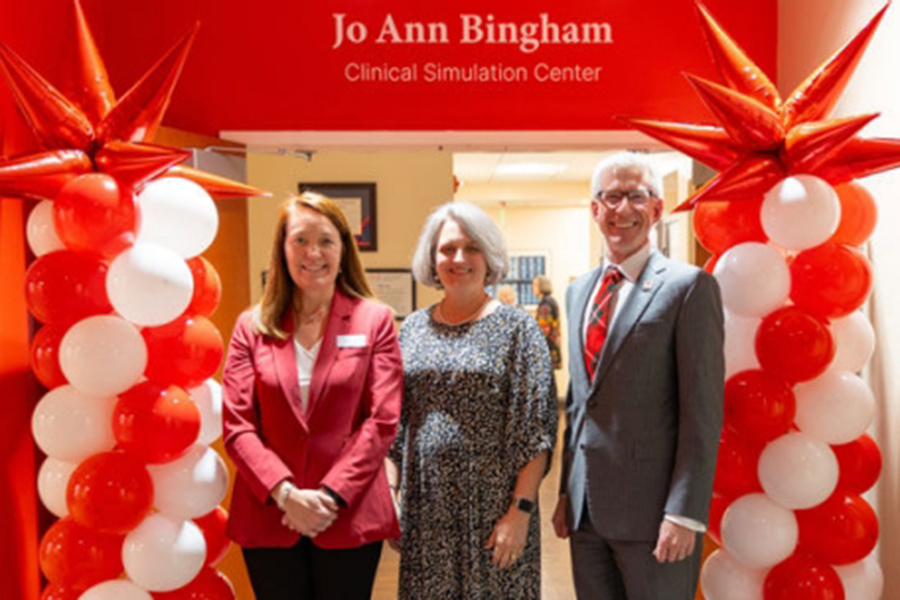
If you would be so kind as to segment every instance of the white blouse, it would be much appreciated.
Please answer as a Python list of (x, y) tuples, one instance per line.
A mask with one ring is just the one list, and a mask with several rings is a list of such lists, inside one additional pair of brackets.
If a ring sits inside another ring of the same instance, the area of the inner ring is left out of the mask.
[(313, 369), (321, 346), (321, 339), (315, 343), (311, 349), (306, 349), (294, 338), (295, 353), (303, 413), (307, 413), (310, 387)]

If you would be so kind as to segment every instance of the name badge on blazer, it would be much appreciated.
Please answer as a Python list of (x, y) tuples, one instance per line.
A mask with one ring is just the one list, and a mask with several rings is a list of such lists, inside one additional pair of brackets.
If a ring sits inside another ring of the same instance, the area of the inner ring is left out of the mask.
[(337, 348), (361, 348), (366, 347), (367, 343), (366, 334), (353, 334), (349, 335), (337, 335)]

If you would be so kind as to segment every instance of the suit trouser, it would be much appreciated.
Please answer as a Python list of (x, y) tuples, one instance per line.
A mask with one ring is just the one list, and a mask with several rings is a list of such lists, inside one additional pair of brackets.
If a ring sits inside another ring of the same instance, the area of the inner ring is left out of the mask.
[(368, 600), (371, 596), (375, 576), (383, 545), (380, 541), (357, 548), (343, 549), (324, 549), (316, 547), (308, 538), (303, 537), (295, 546), (288, 548), (242, 548), (243, 554), (252, 586), (257, 600), (308, 600)]
[(603, 537), (595, 531), (586, 509), (581, 522), (570, 538), (571, 557), (576, 593), (579, 600), (690, 600), (694, 598), (701, 563), (702, 539), (699, 533), (694, 553), (683, 561), (660, 564), (652, 554), (657, 541), (634, 541), (612, 540)]

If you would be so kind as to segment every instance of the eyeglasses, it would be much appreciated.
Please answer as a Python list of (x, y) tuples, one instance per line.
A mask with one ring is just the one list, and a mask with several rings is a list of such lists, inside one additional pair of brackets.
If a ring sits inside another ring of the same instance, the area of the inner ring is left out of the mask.
[(642, 206), (647, 204), (651, 198), (655, 197), (652, 191), (644, 189), (636, 189), (634, 190), (609, 190), (601, 191), (598, 195), (598, 199), (604, 203), (608, 207), (616, 207), (625, 199), (634, 206)]

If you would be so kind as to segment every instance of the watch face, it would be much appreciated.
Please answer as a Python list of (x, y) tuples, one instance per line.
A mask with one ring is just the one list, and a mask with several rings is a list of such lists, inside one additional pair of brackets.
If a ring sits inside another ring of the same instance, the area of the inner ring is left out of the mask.
[(535, 506), (534, 502), (528, 499), (524, 498), (519, 498), (517, 502), (517, 508), (525, 512), (529, 513), (533, 512)]

